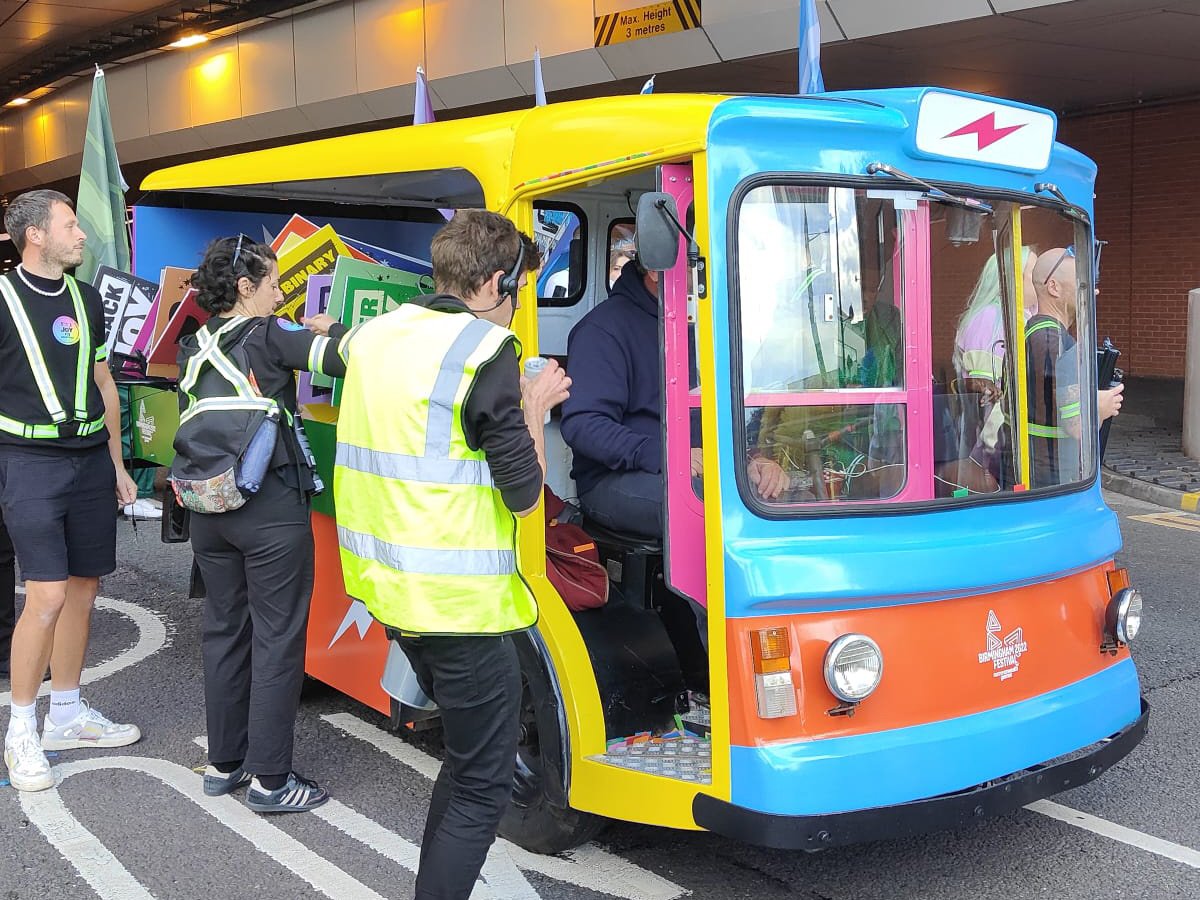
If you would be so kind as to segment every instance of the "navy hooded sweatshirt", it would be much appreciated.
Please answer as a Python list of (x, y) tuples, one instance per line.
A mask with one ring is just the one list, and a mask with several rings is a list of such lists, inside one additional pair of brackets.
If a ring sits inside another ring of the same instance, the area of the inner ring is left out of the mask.
[(572, 329), (568, 341), (568, 369), (572, 382), (569, 399), (563, 404), (562, 436), (575, 455), (572, 473), (581, 496), (595, 486), (603, 475), (611, 471), (641, 471), (659, 474), (663, 468), (661, 420), (659, 301), (647, 290), (634, 262), (627, 262), (606, 300), (593, 309)]

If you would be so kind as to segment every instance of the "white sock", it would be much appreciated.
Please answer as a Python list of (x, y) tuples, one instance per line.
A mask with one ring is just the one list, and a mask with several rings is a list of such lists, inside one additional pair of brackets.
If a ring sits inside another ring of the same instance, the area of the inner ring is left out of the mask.
[(7, 735), (12, 738), (20, 731), (37, 735), (36, 709), (37, 705), (36, 700), (31, 704), (23, 706), (11, 703), (11, 716), (8, 726)]
[(79, 714), (81, 710), (80, 695), (80, 688), (67, 691), (59, 691), (51, 690), (50, 700), (49, 719), (52, 724), (56, 726), (64, 725), (74, 720)]

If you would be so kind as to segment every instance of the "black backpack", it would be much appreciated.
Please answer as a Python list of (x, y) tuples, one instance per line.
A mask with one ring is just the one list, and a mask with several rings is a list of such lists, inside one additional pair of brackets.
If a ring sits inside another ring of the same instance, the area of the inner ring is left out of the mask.
[(171, 483), (178, 502), (189, 510), (202, 513), (218, 513), (239, 509), (260, 487), (275, 451), (281, 410), (277, 401), (260, 395), (244, 344), (266, 318), (233, 317), (213, 330), (206, 328), (181, 339), (179, 359), (180, 425), (173, 444), (176, 454), (171, 470)]

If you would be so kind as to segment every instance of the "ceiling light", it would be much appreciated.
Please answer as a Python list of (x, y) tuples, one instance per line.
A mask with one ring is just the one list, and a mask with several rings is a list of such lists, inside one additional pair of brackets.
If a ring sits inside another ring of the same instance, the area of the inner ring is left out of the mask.
[(27, 97), (17, 97), (7, 103), (6, 106), (11, 107), (18, 107), (26, 105), (30, 103), (31, 99)]
[(176, 41), (169, 44), (170, 48), (184, 49), (199, 45), (208, 41), (208, 37), (204, 35), (191, 34), (183, 37)]

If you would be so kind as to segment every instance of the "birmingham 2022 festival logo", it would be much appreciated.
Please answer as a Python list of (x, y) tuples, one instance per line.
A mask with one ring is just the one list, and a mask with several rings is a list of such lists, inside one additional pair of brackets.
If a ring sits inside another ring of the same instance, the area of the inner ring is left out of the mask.
[(978, 654), (978, 661), (982, 664), (990, 662), (993, 666), (993, 676), (1003, 681), (1012, 677), (1019, 669), (1020, 657), (1028, 651), (1028, 643), (1024, 640), (1023, 628), (1017, 628), (1001, 638), (1002, 626), (994, 610), (989, 610), (986, 626), (986, 650)]

